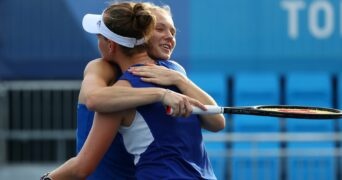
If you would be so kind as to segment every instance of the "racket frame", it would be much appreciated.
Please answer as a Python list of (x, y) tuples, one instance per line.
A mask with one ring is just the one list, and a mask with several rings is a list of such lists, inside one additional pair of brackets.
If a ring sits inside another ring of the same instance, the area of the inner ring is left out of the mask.
[[(311, 119), (335, 119), (342, 118), (342, 111), (337, 109), (320, 107), (306, 106), (281, 105), (262, 105), (252, 106), (230, 107), (223, 107), (211, 105), (206, 105), (207, 111), (204, 111), (196, 107), (193, 107), (193, 114), (216, 114), (221, 113), (234, 114), (249, 115), (266, 116), (277, 117), (288, 118)], [(314, 113), (292, 112), (283, 112), (277, 111), (263, 110), (263, 108), (293, 109), (308, 110), (312, 110), (327, 111), (332, 113), (327, 114), (323, 113), (318, 113), (312, 114)]]

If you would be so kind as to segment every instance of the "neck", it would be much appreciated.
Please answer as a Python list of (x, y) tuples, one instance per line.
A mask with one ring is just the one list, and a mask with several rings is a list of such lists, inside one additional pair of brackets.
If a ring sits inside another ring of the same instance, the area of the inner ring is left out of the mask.
[(154, 63), (154, 60), (150, 58), (146, 52), (142, 53), (136, 54), (131, 57), (124, 56), (120, 58), (117, 59), (119, 59), (118, 64), (119, 65), (122, 72), (126, 71), (127, 69), (133, 65), (138, 64), (150, 63)]

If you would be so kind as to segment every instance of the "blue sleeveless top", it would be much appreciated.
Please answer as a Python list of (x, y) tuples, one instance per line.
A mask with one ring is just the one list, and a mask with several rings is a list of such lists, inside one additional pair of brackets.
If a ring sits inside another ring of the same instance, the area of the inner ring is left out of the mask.
[[(173, 117), (166, 114), (164, 105), (160, 102), (137, 107), (136, 115), (130, 127), (120, 127), (120, 132), (123, 137), (124, 144), (128, 152), (134, 155), (134, 162), (136, 165), (136, 175), (137, 179), (211, 179), (216, 179), (204, 147), (201, 131), (201, 125), (200, 121), (196, 115), (192, 115), (187, 118)], [(139, 76), (136, 76), (129, 72), (124, 72), (120, 79), (129, 81), (133, 87), (137, 88), (146, 87), (161, 87), (157, 85), (141, 81)], [(157, 64), (172, 69), (185, 71), (178, 65), (171, 61), (157, 61)], [(163, 87), (178, 92), (180, 91), (174, 86)]]

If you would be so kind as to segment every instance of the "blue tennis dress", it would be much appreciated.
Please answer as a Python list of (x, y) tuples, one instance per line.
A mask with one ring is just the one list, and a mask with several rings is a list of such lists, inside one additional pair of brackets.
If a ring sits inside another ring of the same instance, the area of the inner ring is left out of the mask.
[[(119, 131), (123, 138), (123, 142), (127, 151), (134, 156), (134, 163), (136, 166), (136, 175), (137, 179), (149, 180), (154, 179), (216, 179), (212, 168), (205, 150), (201, 132), (201, 125), (197, 115), (192, 115), (187, 118), (173, 117), (166, 114), (164, 105), (160, 102), (138, 107), (136, 113), (134, 120), (129, 127), (120, 127)], [(124, 72), (120, 79), (129, 81), (133, 87), (137, 88), (148, 87), (158, 87), (157, 85), (141, 81), (140, 77), (136, 76), (129, 72)], [(183, 68), (179, 65), (172, 61), (157, 61), (157, 64), (185, 73)], [(174, 91), (179, 92), (177, 88), (173, 86), (163, 87)]]

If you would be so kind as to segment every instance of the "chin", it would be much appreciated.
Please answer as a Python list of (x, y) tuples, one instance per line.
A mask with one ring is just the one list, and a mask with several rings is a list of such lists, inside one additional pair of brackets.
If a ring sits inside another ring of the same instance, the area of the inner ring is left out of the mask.
[(165, 53), (164, 52), (163, 57), (165, 57), (165, 59), (170, 59), (171, 55), (171, 53)]
[(163, 60), (167, 60), (170, 59), (170, 56), (163, 56)]

